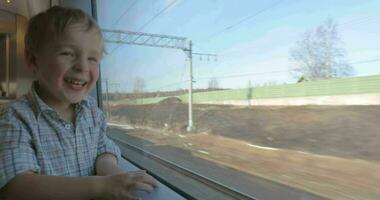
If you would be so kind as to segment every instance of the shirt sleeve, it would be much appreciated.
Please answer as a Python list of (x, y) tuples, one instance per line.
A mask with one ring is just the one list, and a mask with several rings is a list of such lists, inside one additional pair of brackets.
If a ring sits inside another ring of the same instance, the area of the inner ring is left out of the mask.
[(121, 158), (121, 155), (119, 147), (106, 135), (107, 129), (107, 125), (104, 116), (102, 118), (102, 124), (100, 129), (99, 138), (98, 144), (97, 153), (98, 156), (105, 153), (109, 153), (115, 155), (116, 159), (117, 157), (118, 164)]
[(30, 135), (26, 128), (22, 126), (21, 122), (9, 112), (5, 113), (0, 113), (0, 188), (4, 187), (8, 182), (18, 174), (28, 171), (33, 171), (39, 174), (40, 168), (37, 162), (35, 151), (32, 144), (32, 140)]

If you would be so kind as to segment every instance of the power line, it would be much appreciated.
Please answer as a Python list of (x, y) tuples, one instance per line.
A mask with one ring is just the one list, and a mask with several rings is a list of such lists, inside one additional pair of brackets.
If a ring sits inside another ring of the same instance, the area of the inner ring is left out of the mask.
[[(287, 72), (292, 71), (297, 69), (290, 69), (290, 70), (272, 71), (268, 72), (256, 73), (238, 74), (225, 76), (221, 76), (215, 77), (216, 76), (208, 77), (202, 77), (194, 80), (196, 81), (207, 80), (211, 78), (222, 78), (220, 79), (232, 78), (248, 76), (257, 75), (271, 74)], [(160, 90), (160, 89), (169, 87), (171, 86), (180, 84), (188, 82), (190, 80), (186, 80), (184, 81), (176, 82), (168, 84), (162, 86), (156, 87), (157, 89), (155, 90)]]
[[(201, 77), (197, 79), (196, 80), (196, 81), (205, 80), (212, 78), (218, 78), (222, 79), (231, 78), (241, 77), (252, 76), (270, 74), (281, 73), (295, 71), (300, 69), (298, 68), (295, 68), (286, 70), (273, 71), (257, 73), (252, 73), (238, 74), (222, 76), (214, 77), (216, 76), (210, 77)], [(371, 60), (366, 60), (358, 61), (347, 63), (348, 64), (358, 64), (369, 63), (380, 62), (380, 59), (369, 59)]]
[(212, 78), (218, 78), (223, 79), (230, 78), (243, 77), (250, 76), (261, 75), (270, 74), (281, 73), (293, 71), (298, 69), (296, 68), (287, 70), (272, 71), (268, 72), (252, 73), (238, 74), (222, 76), (214, 77), (216, 76), (212, 77), (201, 77), (197, 79), (196, 80), (196, 81), (205, 80)]
[(376, 19), (379, 19), (380, 13), (376, 13), (372, 15), (368, 15), (364, 17), (353, 19), (349, 21), (346, 21), (338, 25), (341, 26), (345, 26), (354, 24), (361, 23), (369, 21)]
[(226, 27), (220, 31), (215, 33), (210, 36), (208, 40), (211, 38), (216, 36), (222, 33), (235, 27), (252, 18), (272, 8), (276, 6), (282, 2), (284, 0), (280, 0), (272, 4), (267, 7), (264, 8), (253, 14), (248, 16), (233, 24)]
[[(136, 0), (121, 14), (123, 15), (120, 15), (113, 25), (110, 27), (114, 27), (115, 29), (114, 25), (115, 27), (118, 23), (127, 12), (133, 7), (134, 7), (134, 6), (137, 2), (137, 0)], [(114, 52), (118, 47), (115, 47), (114, 49), (110, 51), (110, 53), (111, 55), (113, 51)], [(110, 36), (111, 37), (113, 34)]]
[(345, 23), (341, 25), (338, 26), (343, 29), (348, 29), (356, 26), (372, 24), (373, 23), (378, 23), (380, 19), (380, 16), (376, 16), (378, 17), (367, 18), (366, 20), (356, 21), (355, 21), (351, 23)]
[[(292, 69), (284, 70), (272, 71), (256, 73), (235, 74), (233, 75), (219, 76), (201, 77), (197, 79), (194, 80), (196, 81), (207, 80), (212, 78), (216, 78), (223, 79), (240, 77), (253, 76), (269, 74), (272, 74), (281, 73), (294, 71), (300, 69), (298, 68), (294, 68)], [(186, 83), (190, 80), (183, 80), (185, 81), (180, 81), (171, 83), (157, 87), (150, 89), (153, 90), (161, 90), (161, 89), (176, 85)], [(347, 63), (350, 64), (360, 64), (365, 63), (380, 62), (380, 59), (369, 59), (371, 60), (354, 61), (356, 62)]]
[(194, 47), (200, 48), (198, 49), (204, 52), (211, 52), (207, 50), (206, 50), (200, 46), (198, 45), (200, 44), (195, 44), (193, 40), (193, 43), (192, 43)]
[(114, 25), (115, 27), (122, 18), (123, 17), (124, 17), (131, 8), (134, 7), (137, 2), (137, 0), (136, 0), (122, 13), (123, 14), (119, 16), (119, 17), (111, 27), (115, 28)]
[[(179, 0), (173, 0), (172, 2), (163, 9), (160, 11), (150, 19), (138, 29), (137, 28), (137, 32), (140, 32), (142, 30), (152, 22), (153, 22), (153, 20), (157, 18), (157, 17), (163, 13), (168, 9), (175, 3)], [(115, 47), (115, 48), (110, 51), (110, 55), (111, 54), (117, 50), (121, 45), (120, 44)]]
[(136, 31), (139, 32), (141, 31), (153, 21), (160, 15), (163, 13), (178, 1), (179, 0), (173, 0), (172, 2), (159, 12), (149, 20)]
[(380, 62), (380, 59), (370, 59), (372, 60), (367, 60), (359, 61), (348, 63), (349, 64), (358, 64), (369, 63)]
[[(177, 77), (178, 74), (178, 77), (182, 77), (183, 79), (183, 75), (185, 72), (181, 70), (181, 68), (178, 70), (174, 69), (170, 70), (169, 71), (164, 77), (161, 75), (157, 75), (149, 78), (149, 81), (148, 79), (147, 83), (151, 83), (157, 80), (159, 80), (166, 77)], [(183, 69), (186, 70), (186, 67)], [(173, 68), (172, 66), (171, 68)]]

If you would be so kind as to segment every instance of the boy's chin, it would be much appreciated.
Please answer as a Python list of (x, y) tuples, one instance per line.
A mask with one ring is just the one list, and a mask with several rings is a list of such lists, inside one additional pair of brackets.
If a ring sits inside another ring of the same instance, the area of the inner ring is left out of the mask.
[(65, 94), (67, 100), (72, 104), (80, 103), (83, 100), (87, 97), (89, 92), (87, 91), (78, 91), (80, 92), (76, 91), (75, 92), (71, 91), (66, 91)]
[(76, 104), (80, 103), (83, 99), (79, 99), (81, 100), (75, 100), (71, 101), (71, 104)]
[(82, 95), (84, 96), (73, 97), (69, 98), (69, 102), (72, 104), (76, 104), (82, 102), (80, 101), (84, 100), (87, 95)]

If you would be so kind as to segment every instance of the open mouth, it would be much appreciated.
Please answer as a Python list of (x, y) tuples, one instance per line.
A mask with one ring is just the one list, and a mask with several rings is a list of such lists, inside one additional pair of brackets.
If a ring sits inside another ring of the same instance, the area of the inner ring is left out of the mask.
[(64, 81), (69, 84), (73, 87), (76, 88), (80, 88), (84, 87), (87, 83), (86, 81), (75, 79), (69, 78), (65, 78)]

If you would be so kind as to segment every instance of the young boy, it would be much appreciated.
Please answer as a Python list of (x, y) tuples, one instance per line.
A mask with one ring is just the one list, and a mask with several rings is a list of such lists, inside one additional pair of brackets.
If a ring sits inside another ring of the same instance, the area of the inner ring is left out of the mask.
[(131, 191), (140, 190), (150, 192), (157, 186), (157, 182), (143, 171), (125, 173), (117, 164), (120, 157), (119, 149), (106, 135), (106, 123), (102, 112), (98, 109), (94, 100), (87, 95), (95, 85), (99, 75), (99, 65), (103, 52), (103, 39), (100, 29), (94, 21), (82, 11), (77, 9), (58, 7), (54, 7), (37, 15), (30, 20), (25, 39), (25, 47), (26, 63), (33, 71), (37, 80), (28, 94), (10, 104), (0, 112), (0, 196), (7, 199), (138, 199), (130, 194)]

